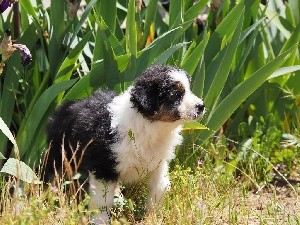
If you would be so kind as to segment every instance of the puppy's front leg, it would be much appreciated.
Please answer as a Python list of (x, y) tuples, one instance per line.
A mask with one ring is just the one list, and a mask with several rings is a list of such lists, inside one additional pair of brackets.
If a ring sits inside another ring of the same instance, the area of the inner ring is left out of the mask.
[(160, 205), (163, 199), (163, 196), (166, 191), (169, 191), (171, 186), (168, 174), (168, 163), (166, 162), (162, 164), (154, 171), (153, 171), (150, 177), (149, 184), (149, 189), (150, 193), (148, 199), (148, 208), (151, 212), (156, 206)]
[(115, 192), (118, 187), (118, 182), (113, 182), (102, 180), (96, 179), (94, 175), (90, 174), (89, 181), (89, 192), (91, 199), (90, 198), (89, 206), (90, 210), (94, 210), (98, 211), (91, 217), (91, 222), (94, 224), (110, 224), (110, 209), (111, 209), (113, 205)]

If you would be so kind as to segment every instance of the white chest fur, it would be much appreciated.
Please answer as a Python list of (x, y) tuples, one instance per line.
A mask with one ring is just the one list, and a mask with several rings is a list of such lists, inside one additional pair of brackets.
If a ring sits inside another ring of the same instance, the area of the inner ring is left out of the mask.
[(148, 175), (162, 164), (174, 157), (174, 147), (182, 142), (182, 138), (180, 134), (181, 128), (180, 123), (152, 122), (146, 119), (132, 107), (130, 100), (129, 90), (124, 93), (124, 94), (117, 97), (109, 105), (109, 110), (112, 116), (112, 128), (117, 130), (120, 137), (119, 141), (112, 148), (115, 154), (118, 164), (117, 169), (123, 182), (134, 182)]

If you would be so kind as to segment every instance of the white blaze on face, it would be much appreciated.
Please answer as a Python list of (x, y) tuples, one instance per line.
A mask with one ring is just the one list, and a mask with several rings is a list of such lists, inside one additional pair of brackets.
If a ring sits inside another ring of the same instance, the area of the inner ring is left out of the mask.
[(170, 76), (176, 81), (177, 81), (181, 82), (185, 89), (185, 93), (182, 100), (181, 104), (179, 106), (178, 110), (180, 113), (181, 119), (186, 120), (192, 120), (196, 119), (204, 114), (204, 109), (203, 112), (199, 114), (199, 111), (197, 106), (202, 105), (204, 104), (202, 100), (192, 93), (189, 81), (184, 71), (176, 70), (175, 71), (171, 71)]

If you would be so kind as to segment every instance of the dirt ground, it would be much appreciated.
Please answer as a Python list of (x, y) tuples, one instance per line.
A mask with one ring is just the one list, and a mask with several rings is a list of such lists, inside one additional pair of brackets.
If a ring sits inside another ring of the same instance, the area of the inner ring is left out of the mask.
[(262, 217), (263, 223), (270, 224), (296, 224), (296, 221), (300, 222), (300, 205), (298, 193), (295, 193), (291, 188), (287, 187), (278, 187), (273, 190), (265, 191), (265, 190), (258, 193), (249, 192), (246, 198), (245, 207), (248, 208), (249, 215), (249, 219), (248, 224), (260, 224), (260, 219)]

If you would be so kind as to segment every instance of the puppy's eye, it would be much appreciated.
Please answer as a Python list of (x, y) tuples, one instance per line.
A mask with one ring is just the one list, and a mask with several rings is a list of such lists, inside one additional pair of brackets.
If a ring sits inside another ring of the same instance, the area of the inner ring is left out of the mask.
[(164, 95), (165, 100), (171, 104), (172, 106), (176, 105), (175, 106), (179, 104), (184, 93), (183, 85), (179, 82), (175, 82), (177, 83), (174, 83), (168, 87), (166, 92), (164, 93), (167, 95)]
[(181, 94), (179, 91), (173, 91), (169, 93), (169, 100), (173, 102), (178, 101), (180, 100)]

